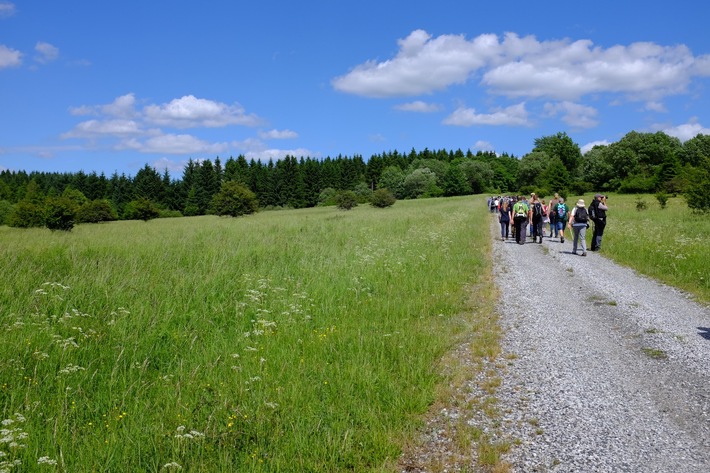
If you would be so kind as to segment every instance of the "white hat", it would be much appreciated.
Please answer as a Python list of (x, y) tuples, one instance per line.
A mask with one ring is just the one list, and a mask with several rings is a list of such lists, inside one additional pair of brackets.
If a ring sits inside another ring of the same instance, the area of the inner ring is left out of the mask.
[(577, 207), (585, 207), (585, 203), (583, 199), (579, 199), (577, 203)]

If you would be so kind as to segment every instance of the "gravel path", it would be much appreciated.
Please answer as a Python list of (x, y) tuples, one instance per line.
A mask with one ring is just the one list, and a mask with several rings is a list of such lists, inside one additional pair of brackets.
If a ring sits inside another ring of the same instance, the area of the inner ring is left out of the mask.
[(684, 294), (611, 262), (601, 254), (589, 252), (587, 258), (571, 254), (572, 241), (559, 242), (544, 238), (543, 244), (504, 242), (499, 239), (494, 245), (494, 271), (502, 294), (499, 309), (504, 335), (502, 342), (504, 366), (500, 370), (502, 384), (496, 393), (502, 415), (501, 431), (519, 441), (505, 457), (516, 472), (710, 472), (710, 310), (692, 301)]

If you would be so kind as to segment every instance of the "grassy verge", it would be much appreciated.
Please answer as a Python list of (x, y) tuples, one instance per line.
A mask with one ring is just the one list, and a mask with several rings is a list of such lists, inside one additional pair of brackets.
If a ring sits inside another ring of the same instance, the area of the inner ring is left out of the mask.
[[(670, 198), (664, 210), (653, 195), (610, 195), (609, 204), (608, 221), (603, 240), (602, 253), (607, 256), (646, 275), (670, 285), (680, 288), (696, 296), (699, 301), (706, 303), (710, 302), (710, 267), (707, 263), (710, 259), (710, 220), (705, 216), (695, 214), (689, 210), (683, 197)], [(592, 237), (592, 227), (587, 233), (588, 246)], [(587, 206), (591, 201), (592, 195), (584, 196)], [(576, 197), (569, 202), (576, 202)]]
[(489, 229), (475, 197), (400, 202), (386, 211), (361, 206), (347, 213), (328, 208), (263, 213), (242, 220), (204, 217), (78, 226), (70, 233), (0, 228), (0, 270), (6, 283), (0, 287), (0, 407), (5, 430), (14, 439), (0, 442), (1, 462), (20, 462), (26, 470), (53, 463), (65, 471), (226, 471), (387, 471), (395, 464), (402, 445), (411, 439), (442, 381), (435, 365), (470, 329), (468, 290), (486, 278)]

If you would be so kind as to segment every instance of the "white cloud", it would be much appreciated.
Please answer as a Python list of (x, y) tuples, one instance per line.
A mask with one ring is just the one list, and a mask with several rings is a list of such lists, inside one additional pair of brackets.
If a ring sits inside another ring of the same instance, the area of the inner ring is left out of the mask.
[(608, 146), (610, 143), (606, 140), (602, 140), (598, 141), (594, 141), (586, 144), (580, 147), (580, 150), (582, 154), (584, 154), (590, 150), (595, 146)]
[(525, 108), (525, 102), (500, 109), (488, 114), (482, 114), (476, 113), (475, 109), (462, 107), (458, 108), (448, 117), (442, 122), (447, 125), (462, 126), (485, 125), (493, 125), (498, 126), (502, 125), (517, 126), (530, 126), (531, 122), (528, 119), (528, 114)]
[(14, 15), (16, 11), (15, 5), (13, 3), (7, 2), (0, 2), (0, 18), (9, 17)]
[(152, 162), (152, 167), (161, 172), (167, 169), (173, 179), (176, 175), (181, 175), (184, 169), (187, 164), (187, 160), (182, 160), (178, 161), (170, 159), (166, 157), (162, 157)]
[(350, 72), (333, 80), (332, 84), (336, 90), (354, 94), (375, 97), (404, 96), (418, 95), (444, 89), (452, 84), (464, 83), (474, 71), (483, 66), (496, 54), (497, 38), (493, 35), (482, 35), (469, 42), (461, 35), (444, 35), (434, 38), (424, 30), (415, 30), (407, 37), (398, 41), (400, 51), (393, 59), (382, 62), (369, 61), (356, 67)]
[(249, 151), (244, 154), (246, 159), (253, 159), (265, 162), (272, 160), (276, 161), (284, 158), (287, 156), (292, 156), (297, 158), (310, 156), (311, 157), (316, 157), (317, 155), (305, 148), (297, 148), (295, 149), (268, 149), (257, 151)]
[(695, 119), (691, 119), (688, 123), (663, 129), (662, 131), (670, 136), (676, 137), (683, 142), (693, 138), (699, 134), (710, 135), (710, 129), (704, 127), (695, 121)]
[(546, 103), (544, 106), (545, 113), (549, 116), (556, 116), (562, 113), (562, 121), (575, 128), (590, 128), (594, 127), (599, 123), (596, 119), (597, 111), (595, 108), (567, 101), (555, 103)]
[(162, 134), (143, 141), (134, 138), (122, 142), (115, 147), (118, 149), (131, 149), (145, 153), (168, 154), (196, 154), (217, 155), (229, 149), (228, 143), (210, 143), (199, 139), (193, 136), (185, 134)]
[(416, 101), (397, 105), (394, 108), (397, 110), (410, 112), (425, 113), (430, 113), (439, 111), (441, 109), (440, 105), (426, 102), (422, 101)]
[(166, 104), (146, 106), (143, 111), (146, 121), (159, 125), (178, 128), (213, 127), (222, 127), (230, 125), (238, 125), (255, 126), (260, 123), (260, 119), (252, 114), (246, 114), (244, 108), (238, 104), (228, 105), (218, 102), (197, 98), (192, 95), (187, 95)]
[(111, 119), (109, 120), (90, 120), (82, 122), (76, 125), (75, 128), (60, 136), (63, 138), (95, 138), (101, 136), (127, 136), (142, 135), (148, 132), (143, 130), (137, 122), (132, 120), (118, 119)]
[(665, 113), (668, 111), (664, 105), (660, 102), (654, 101), (650, 101), (645, 104), (645, 110), (658, 112)]
[(36, 61), (42, 64), (46, 64), (55, 60), (59, 57), (59, 49), (51, 44), (44, 42), (38, 42), (35, 47), (35, 51), (38, 53), (35, 57)]
[(690, 82), (695, 76), (710, 76), (710, 55), (694, 56), (685, 45), (665, 46), (644, 42), (615, 46), (605, 49), (588, 40), (540, 41), (533, 36), (520, 37), (513, 33), (506, 33), (501, 39), (497, 35), (483, 34), (469, 41), (460, 35), (443, 35), (434, 37), (422, 30), (415, 30), (406, 38), (399, 41), (399, 52), (391, 59), (379, 62), (369, 61), (354, 68), (348, 73), (332, 80), (334, 89), (353, 94), (374, 97), (410, 96), (426, 94), (468, 81), (477, 73), (482, 74), (481, 84), (493, 93), (513, 98), (544, 98), (562, 101), (575, 101), (588, 94), (605, 93), (620, 94), (631, 100), (657, 100), (662, 97), (685, 92)]
[(259, 137), (263, 139), (290, 139), (297, 138), (298, 134), (295, 132), (287, 129), (285, 130), (279, 130), (274, 129), (267, 131), (259, 131)]
[(15, 67), (20, 65), (22, 61), (21, 62), (22, 53), (16, 50), (7, 47), (3, 45), (0, 45), (0, 69), (8, 67)]
[(112, 103), (98, 106), (88, 106), (84, 105), (77, 107), (70, 107), (69, 111), (73, 115), (105, 115), (109, 117), (114, 117), (129, 118), (137, 116), (135, 109), (135, 97), (133, 93), (129, 93), (122, 96), (117, 97)]
[(479, 140), (474, 144), (473, 149), (484, 151), (494, 151), (494, 146), (489, 142), (481, 140)]
[[(89, 140), (94, 145), (98, 142), (113, 149), (129, 149), (145, 153), (168, 154), (198, 154), (215, 155), (240, 147), (237, 142), (228, 143), (222, 142), (214, 143), (202, 140), (190, 134), (173, 134), (154, 127), (158, 125), (175, 128), (228, 126), (237, 124), (244, 125), (255, 125), (260, 123), (260, 119), (253, 115), (246, 114), (243, 108), (237, 105), (230, 106), (214, 101), (186, 96), (161, 105), (152, 104), (137, 110), (138, 101), (132, 92), (118, 97), (112, 103), (101, 105), (85, 105), (70, 108), (69, 112), (76, 116), (94, 115), (98, 118), (80, 122), (71, 130), (60, 136), (64, 139), (77, 138)], [(263, 132), (263, 136), (274, 139), (296, 138), (298, 134), (290, 130), (273, 130)], [(264, 148), (263, 144), (257, 140), (259, 150)]]

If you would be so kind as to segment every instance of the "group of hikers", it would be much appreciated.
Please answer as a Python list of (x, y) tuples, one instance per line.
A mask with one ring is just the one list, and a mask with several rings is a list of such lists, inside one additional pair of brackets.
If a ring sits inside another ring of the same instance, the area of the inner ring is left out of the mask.
[(590, 225), (590, 221), (594, 223), (591, 251), (600, 251), (602, 239), (606, 225), (607, 197), (597, 193), (587, 209), (584, 199), (579, 199), (572, 209), (565, 203), (565, 199), (556, 193), (549, 203), (532, 193), (529, 199), (525, 196), (501, 196), (488, 198), (488, 205), (491, 212), (497, 214), (500, 225), (502, 242), (511, 237), (522, 246), (526, 241), (528, 230), (533, 241), (541, 244), (545, 233), (545, 227), (549, 224), (549, 239), (559, 239), (562, 244), (565, 240), (565, 228), (570, 228), (573, 239), (572, 252), (577, 255), (578, 247), (582, 250), (581, 256), (587, 256), (586, 237), (586, 230)]

